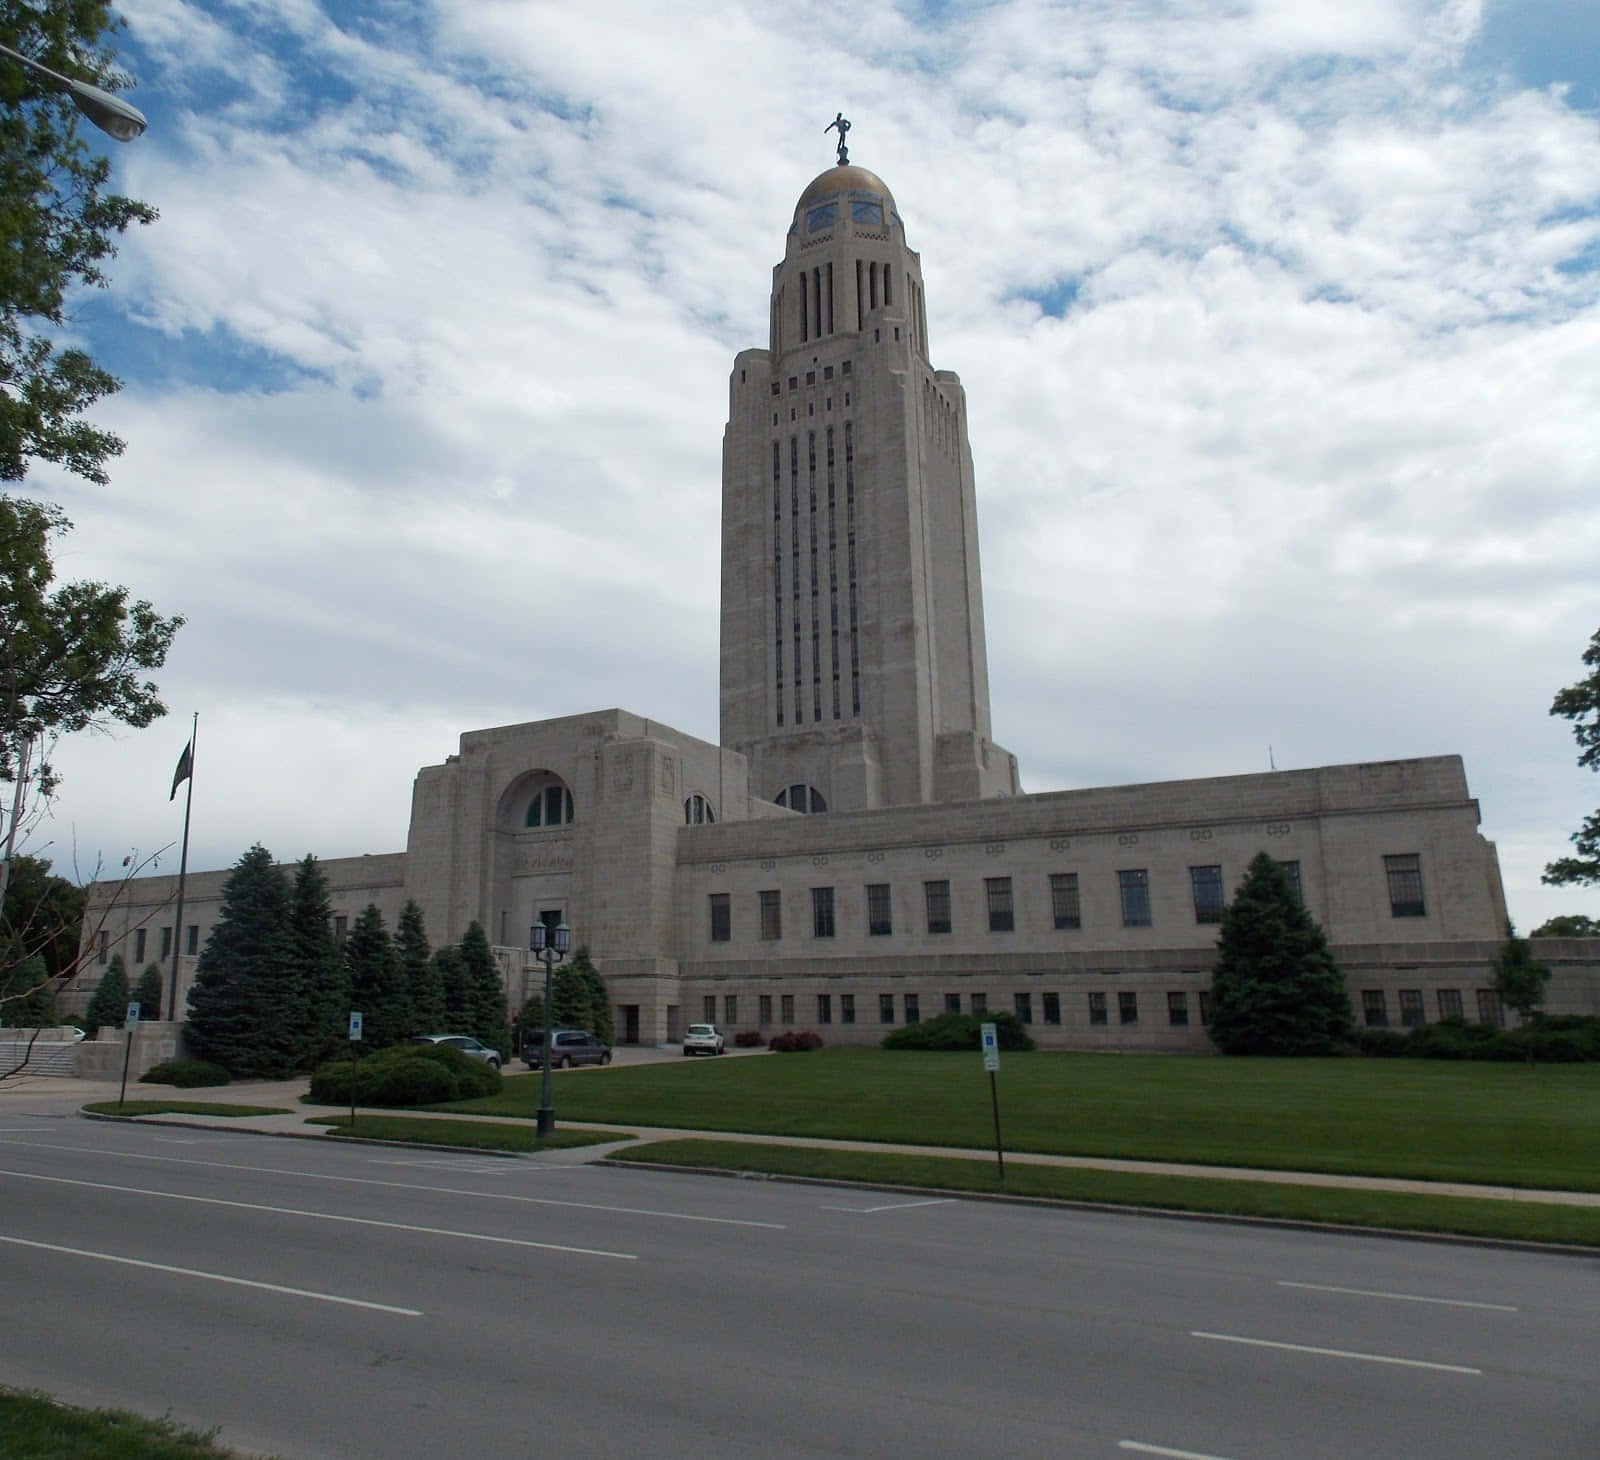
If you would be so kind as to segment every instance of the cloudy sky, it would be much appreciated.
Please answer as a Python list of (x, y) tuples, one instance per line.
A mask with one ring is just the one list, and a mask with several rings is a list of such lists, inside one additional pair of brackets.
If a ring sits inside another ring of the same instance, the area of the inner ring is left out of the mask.
[(161, 680), (172, 714), (154, 728), (65, 744), (57, 816), (32, 842), (63, 869), (175, 843), (183, 822), (166, 791), (194, 711), (201, 717), (191, 867), (226, 867), (256, 839), (282, 858), (403, 849), (412, 777), (470, 729), (618, 705), (716, 740), (720, 441), (733, 353), (766, 343), (768, 285), (800, 190), (833, 160), (825, 125), (840, 108), (852, 119), (851, 158), (887, 179), (924, 267), (932, 357), (966, 384), (980, 507), (994, 728), (1037, 791), (1459, 752), (1524, 929), (1559, 911), (1600, 913), (1596, 892), (1542, 888), (1538, 876), (1600, 796), (1550, 705), (1600, 621), (1600, 7), (1587, 0), (1018, 0), (876, 4), (583, 0), (138, 0), (120, 44), (151, 130), (115, 154), (119, 184), (163, 214), (123, 246), (109, 290), (81, 301), (74, 327), (126, 385), (96, 416), (129, 442), (107, 489), (35, 472), (78, 523), (59, 556), (62, 576), (112, 579), (188, 619)]

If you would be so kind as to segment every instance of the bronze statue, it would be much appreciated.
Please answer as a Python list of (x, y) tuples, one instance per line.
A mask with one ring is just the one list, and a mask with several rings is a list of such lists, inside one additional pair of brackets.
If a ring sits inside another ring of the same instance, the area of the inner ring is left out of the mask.
[(836, 119), (825, 128), (825, 132), (837, 130), (839, 135), (837, 146), (837, 157), (839, 166), (848, 165), (847, 134), (853, 124), (840, 113), (836, 114)]

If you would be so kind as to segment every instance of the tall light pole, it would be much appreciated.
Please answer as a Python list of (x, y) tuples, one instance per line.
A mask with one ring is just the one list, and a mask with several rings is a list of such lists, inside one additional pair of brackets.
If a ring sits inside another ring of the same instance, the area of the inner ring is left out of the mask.
[(127, 143), (147, 130), (147, 119), (137, 108), (97, 86), (61, 74), (4, 45), (0, 45), (0, 53), (50, 80), (57, 89), (67, 94), (79, 111), (97, 127), (116, 140)]
[(554, 965), (565, 957), (571, 946), (571, 930), (564, 921), (551, 930), (541, 921), (530, 928), (530, 948), (544, 967), (544, 1030), (542, 1044), (542, 1068), (541, 1103), (537, 1115), (537, 1134), (543, 1138), (553, 1133), (555, 1121), (551, 1085), (553, 1022), (552, 977)]

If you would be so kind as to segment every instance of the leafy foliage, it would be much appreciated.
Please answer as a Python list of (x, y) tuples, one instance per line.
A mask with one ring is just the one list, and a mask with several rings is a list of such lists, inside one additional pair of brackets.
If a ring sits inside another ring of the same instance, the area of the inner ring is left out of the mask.
[(26, 956), (14, 941), (9, 955), (0, 966), (0, 1021), (11, 1027), (32, 1028), (49, 1027), (56, 1023), (54, 992), (55, 986), (41, 955)]
[(307, 988), (292, 954), (289, 926), (290, 890), (286, 877), (259, 843), (243, 854), (224, 885), (219, 916), (202, 950), (189, 999), (188, 1039), (197, 1056), (220, 1064), (234, 1074), (284, 1079), (306, 1064), (305, 1018)]
[[(1600, 630), (1596, 630), (1582, 656), (1582, 661), (1590, 670), (1586, 677), (1556, 694), (1549, 714), (1569, 719), (1579, 748), (1578, 764), (1600, 772)], [(1600, 810), (1595, 810), (1571, 838), (1577, 850), (1577, 856), (1556, 859), (1546, 866), (1541, 880), (1547, 884), (1600, 884)]]
[(130, 996), (130, 987), (123, 955), (119, 952), (112, 955), (108, 966), (87, 1006), (84, 1017), (85, 1023), (93, 1030), (103, 1027), (121, 1026), (125, 1019)]
[[(116, 721), (140, 729), (167, 712), (153, 682), (140, 676), (162, 666), (182, 618), (161, 618), (146, 601), (129, 602), (128, 589), (88, 581), (69, 583), (51, 591), (54, 573), (50, 541), (71, 525), (57, 507), (11, 497), (0, 497), (0, 781), (14, 781), (22, 745)], [(46, 796), (55, 784), (47, 761), (31, 771)]]
[(1534, 959), (1528, 940), (1517, 936), (1513, 927), (1508, 927), (1508, 936), (1496, 959), (1492, 985), (1503, 1006), (1515, 1010), (1524, 1023), (1529, 1021), (1543, 1001), (1545, 987), (1552, 973), (1548, 966)]
[(1231, 904), (1225, 909), (1219, 931), (1218, 960), (1213, 971), (1211, 1037), (1221, 1051), (1230, 1054), (1303, 1055), (1330, 1054), (1352, 1041), (1354, 1027), (1343, 975), (1332, 958), (1326, 938), (1275, 861), (1263, 851), (1253, 859)]
[(28, 955), (40, 954), (51, 978), (61, 978), (72, 972), (77, 962), (86, 892), (67, 879), (53, 874), (49, 860), (26, 855), (13, 855), (4, 901), (4, 913), (0, 920), (0, 947), (9, 934)]
[(1571, 938), (1588, 937), (1600, 937), (1600, 921), (1585, 915), (1557, 915), (1534, 929), (1530, 936), (1538, 938), (1551, 937)]
[(401, 1044), (353, 1061), (349, 1059), (329, 1060), (314, 1072), (309, 1093), (314, 1101), (327, 1104), (349, 1104), (353, 1072), (356, 1104), (391, 1107), (435, 1104), (451, 1100), (489, 1097), (501, 1091), (500, 1072), (450, 1046)]
[[(37, 73), (8, 61), (0, 71), (0, 481), (22, 481), (33, 461), (49, 461), (94, 482), (107, 481), (104, 462), (123, 448), (118, 438), (83, 421), (80, 414), (120, 385), (80, 348), (56, 348), (71, 294), (79, 288), (105, 286), (103, 267), (115, 253), (115, 238), (135, 223), (150, 223), (157, 215), (147, 204), (105, 190), (111, 170), (95, 132), (95, 152), (79, 130), (84, 126), (70, 99)], [(127, 83), (115, 70), (106, 39), (114, 24), (109, 6), (96, 0), (55, 0), (43, 6), (19, 0), (0, 0), (0, 42), (58, 72), (114, 92)]]
[(1001, 1050), (1027, 1051), (1035, 1049), (1034, 1041), (1014, 1013), (999, 1010), (970, 1013), (947, 1012), (929, 1020), (903, 1026), (882, 1039), (882, 1048), (897, 1050), (974, 1051), (981, 1049), (981, 1027), (985, 1022), (995, 1024), (998, 1044)]
[(823, 1046), (823, 1041), (819, 1035), (813, 1031), (787, 1031), (771, 1038), (768, 1048), (772, 1051), (781, 1053), (792, 1052), (806, 1052), (820, 1050)]
[(163, 1084), (181, 1088), (195, 1088), (224, 1086), (230, 1083), (229, 1072), (220, 1065), (197, 1059), (174, 1059), (156, 1065), (140, 1077), (141, 1083)]

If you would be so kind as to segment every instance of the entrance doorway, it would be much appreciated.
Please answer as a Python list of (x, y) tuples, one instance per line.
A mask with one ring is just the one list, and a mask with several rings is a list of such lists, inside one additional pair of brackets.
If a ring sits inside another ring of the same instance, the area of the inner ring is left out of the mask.
[(640, 1037), (640, 1009), (638, 1004), (620, 1005), (618, 1011), (621, 1016), (622, 1029), (620, 1042), (631, 1045), (638, 1045)]

